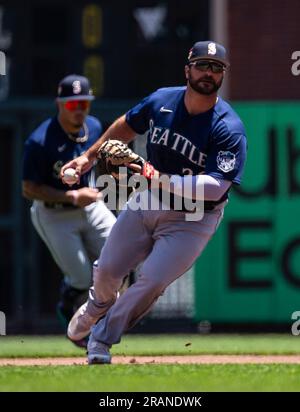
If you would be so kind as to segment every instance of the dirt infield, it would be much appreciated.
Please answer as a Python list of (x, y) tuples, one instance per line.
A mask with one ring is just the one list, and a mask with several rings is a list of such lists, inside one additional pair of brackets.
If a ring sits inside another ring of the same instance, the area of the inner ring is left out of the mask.
[[(216, 355), (194, 355), (192, 356), (119, 356), (114, 356), (112, 360), (112, 364), (250, 364), (275, 363), (296, 364), (300, 364), (300, 355)], [(0, 366), (22, 366), (71, 365), (86, 365), (87, 361), (86, 358), (76, 357), (71, 358), (4, 358), (0, 359)]]

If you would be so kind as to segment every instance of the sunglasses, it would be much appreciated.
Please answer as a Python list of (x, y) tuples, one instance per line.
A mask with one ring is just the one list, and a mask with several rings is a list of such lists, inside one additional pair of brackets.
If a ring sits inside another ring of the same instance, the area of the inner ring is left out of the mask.
[(203, 61), (197, 61), (189, 64), (190, 66), (193, 65), (197, 70), (202, 71), (206, 71), (209, 69), (214, 73), (220, 73), (224, 71), (225, 70), (225, 66), (221, 64), (213, 62)]
[(65, 108), (69, 111), (83, 110), (84, 111), (88, 109), (90, 105), (90, 102), (86, 100), (70, 100), (65, 103)]

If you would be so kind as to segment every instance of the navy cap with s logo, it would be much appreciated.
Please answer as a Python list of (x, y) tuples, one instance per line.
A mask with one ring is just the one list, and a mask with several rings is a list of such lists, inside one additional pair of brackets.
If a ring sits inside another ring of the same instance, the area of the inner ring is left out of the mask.
[(89, 80), (86, 77), (74, 74), (65, 77), (61, 80), (58, 86), (57, 99), (58, 101), (77, 100), (94, 100), (95, 98), (91, 89)]
[(188, 56), (188, 64), (197, 60), (209, 60), (218, 62), (224, 65), (226, 68), (230, 66), (226, 55), (226, 51), (225, 47), (215, 42), (209, 40), (207, 41), (200, 41), (195, 43), (190, 50)]

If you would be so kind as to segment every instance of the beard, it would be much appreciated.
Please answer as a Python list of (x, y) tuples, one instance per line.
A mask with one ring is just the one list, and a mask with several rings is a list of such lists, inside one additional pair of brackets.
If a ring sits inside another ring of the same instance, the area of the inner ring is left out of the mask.
[(213, 94), (217, 92), (221, 86), (223, 81), (223, 76), (218, 83), (213, 78), (209, 76), (205, 76), (200, 79), (195, 80), (191, 75), (190, 75), (188, 79), (188, 82), (192, 89), (198, 93), (201, 94), (205, 95), (209, 95)]

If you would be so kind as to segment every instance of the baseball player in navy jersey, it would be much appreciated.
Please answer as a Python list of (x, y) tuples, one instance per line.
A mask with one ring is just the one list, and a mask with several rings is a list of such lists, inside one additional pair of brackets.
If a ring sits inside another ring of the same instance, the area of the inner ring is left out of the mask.
[(97, 189), (89, 187), (89, 174), (84, 175), (80, 183), (74, 186), (69, 190), (62, 182), (60, 178), (60, 169), (64, 163), (81, 155), (96, 142), (102, 130), (100, 122), (94, 117), (88, 115), (91, 101), (94, 97), (91, 91), (88, 79), (78, 75), (69, 75), (60, 82), (56, 101), (58, 109), (58, 115), (45, 121), (35, 129), (25, 143), (23, 166), (23, 195), (33, 201), (31, 212), (32, 223), (40, 236), (45, 243), (64, 276), (61, 292), (60, 301), (57, 307), (58, 313), (67, 325), (75, 311), (87, 298), (88, 290), (92, 283), (92, 263), (97, 257), (116, 219), (112, 213), (104, 204)]
[[(119, 342), (123, 333), (134, 325), (147, 313), (166, 287), (189, 269), (200, 255), (220, 223), (232, 184), (240, 184), (246, 155), (246, 139), (244, 127), (240, 119), (230, 106), (217, 94), (229, 65), (224, 47), (212, 41), (202, 41), (194, 44), (188, 55), (185, 71), (187, 83), (186, 87), (170, 87), (157, 90), (114, 122), (96, 143), (83, 155), (65, 165), (62, 170), (73, 166), (81, 176), (88, 171), (107, 139), (118, 139), (125, 143), (132, 141), (136, 135), (148, 131), (147, 146), (148, 161), (143, 166), (131, 164), (131, 168), (145, 176), (151, 184), (164, 175), (179, 175), (180, 182), (204, 202), (204, 214), (201, 220), (189, 221), (184, 210), (134, 210), (130, 208), (131, 199), (121, 213), (107, 240), (98, 260), (98, 265), (94, 271), (94, 287), (91, 291), (88, 300), (75, 314), (69, 324), (68, 337), (75, 342), (91, 332), (88, 344), (88, 363), (111, 363), (110, 347)], [(127, 271), (141, 263), (138, 280), (117, 300), (118, 289)], [(168, 188), (173, 196), (180, 195), (176, 184)], [(197, 191), (200, 186), (205, 190)]]

